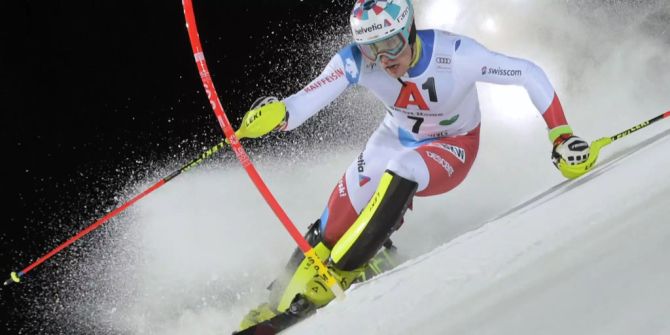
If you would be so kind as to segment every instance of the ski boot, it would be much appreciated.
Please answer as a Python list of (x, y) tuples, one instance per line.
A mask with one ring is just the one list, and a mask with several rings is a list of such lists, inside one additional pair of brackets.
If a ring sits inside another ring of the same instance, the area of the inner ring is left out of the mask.
[[(319, 308), (333, 300), (334, 294), (319, 277), (313, 267), (309, 265), (302, 252), (297, 248), (286, 266), (286, 271), (270, 284), (268, 288), (270, 292), (269, 303), (265, 303), (250, 311), (243, 319), (238, 329), (242, 330), (271, 319), (278, 315), (286, 313), (295, 302), (296, 297), (300, 296)], [(353, 271), (344, 271), (331, 267), (331, 272), (344, 290), (350, 287), (353, 283), (362, 282), (391, 269), (399, 264), (399, 259), (396, 248), (389, 238), (383, 245), (383, 249), (365, 265)], [(304, 238), (313, 246), (316, 253), (321, 260), (327, 263), (330, 255), (330, 249), (323, 244), (319, 227), (319, 220), (310, 226)]]
[[(332, 266), (329, 266), (330, 273), (334, 276), (341, 288), (346, 291), (352, 284), (365, 281), (370, 279), (397, 266), (397, 248), (393, 245), (390, 239), (384, 245), (385, 248), (381, 251), (363, 267), (350, 271), (346, 271), (338, 269)], [(320, 276), (316, 276), (307, 283), (304, 295), (308, 300), (318, 308), (322, 307), (329, 303), (335, 297), (333, 293)]]
[(288, 328), (313, 314), (317, 309), (303, 294), (298, 294), (292, 301), (287, 310), (279, 313), (271, 318), (258, 322), (238, 331), (233, 332), (233, 335), (267, 335), (276, 334)]
[(363, 271), (357, 279), (356, 282), (361, 282), (366, 281), (378, 275), (388, 271), (396, 267), (400, 264), (400, 258), (397, 249), (389, 238), (384, 244), (384, 249), (378, 252), (378, 254), (368, 262)]
[(271, 319), (280, 313), (280, 312), (275, 309), (268, 303), (264, 303), (253, 309), (246, 315), (244, 317), (240, 324), (239, 329), (243, 330), (252, 326)]
[[(317, 308), (323, 307), (335, 298), (334, 294), (321, 276), (316, 276), (307, 282), (304, 294), (305, 298), (311, 302)], [(341, 288), (345, 291), (358, 279), (365, 269), (364, 267), (350, 271), (339, 270), (339, 269), (333, 267), (329, 267), (330, 273), (334, 276)]]
[[(252, 329), (256, 331), (266, 328), (275, 331), (286, 328), (313, 313), (317, 308), (322, 307), (334, 299), (334, 295), (324, 282), (317, 276), (307, 282), (304, 294), (300, 293), (295, 296), (286, 310), (280, 312), (270, 304), (265, 303), (252, 310), (244, 317), (236, 334), (251, 334)], [(362, 270), (352, 271), (342, 271), (330, 267), (330, 273), (334, 275), (344, 290), (354, 283), (362, 282), (398, 266), (397, 249), (389, 239), (384, 245), (385, 248), (378, 253)]]

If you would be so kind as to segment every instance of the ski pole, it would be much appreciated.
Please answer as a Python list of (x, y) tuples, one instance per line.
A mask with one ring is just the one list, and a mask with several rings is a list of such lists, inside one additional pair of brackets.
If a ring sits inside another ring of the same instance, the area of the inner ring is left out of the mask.
[(660, 115), (642, 123), (609, 137), (604, 137), (596, 140), (591, 143), (589, 158), (585, 162), (574, 165), (569, 165), (565, 160), (561, 159), (558, 165), (561, 172), (566, 178), (573, 179), (578, 177), (586, 173), (594, 167), (601, 149), (615, 141), (627, 136), (656, 122), (666, 118), (670, 118), (670, 110)]
[(335, 279), (310, 245), (291, 221), (259, 175), (239, 141), (238, 136), (232, 129), (219, 98), (210, 75), (201, 43), (199, 37), (193, 7), (191, 0), (182, 0), (188, 34), (194, 57), (204, 88), (205, 92), (222, 130), (241, 164), (265, 200), (306, 257), (314, 266), (314, 268), (338, 298), (344, 297), (344, 293)]
[(153, 185), (141, 193), (137, 195), (130, 200), (106, 215), (51, 251), (38, 259), (24, 269), (18, 272), (12, 272), (9, 279), (4, 282), (4, 286), (13, 283), (19, 283), (22, 276), (23, 276), (35, 268), (76, 241), (97, 228), (112, 218), (120, 213), (145, 196), (159, 188), (183, 172), (185, 172), (200, 164), (204, 160), (210, 157), (224, 147), (226, 143), (222, 142), (202, 153), (196, 158), (157, 182)]

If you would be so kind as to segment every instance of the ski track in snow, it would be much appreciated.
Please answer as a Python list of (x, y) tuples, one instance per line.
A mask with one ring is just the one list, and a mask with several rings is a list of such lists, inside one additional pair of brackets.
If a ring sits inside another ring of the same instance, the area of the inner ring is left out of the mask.
[[(670, 334), (670, 273), (665, 255), (669, 253), (670, 144), (667, 119), (604, 148), (598, 168), (583, 181), (566, 182), (551, 165), (545, 125), (522, 88), (479, 85), (483, 118), (480, 152), (468, 179), (448, 195), (416, 199), (403, 227), (392, 238), (408, 261), (390, 273), (353, 288), (344, 301), (336, 301), (286, 334), (443, 334)], [(243, 314), (266, 298), (265, 288), (284, 265), (295, 245), (229, 152), (173, 180), (105, 228), (104, 242), (70, 269), (74, 278), (87, 274), (86, 287), (65, 287), (56, 302), (47, 297), (35, 302), (46, 319), (71, 331), (80, 328), (87, 334), (226, 334), (236, 328)], [(416, 0), (418, 28), (437, 27), (474, 37), (493, 50), (533, 60), (547, 72), (562, 99), (568, 119), (578, 135), (591, 140), (618, 132), (668, 110), (670, 83), (667, 28), (670, 10), (666, 1), (650, 1), (644, 5), (543, 1), (478, 1)], [(351, 146), (337, 150), (322, 147), (297, 161), (290, 150), (251, 158), (286, 212), (301, 231), (319, 217), (332, 188), (377, 122), (371, 111), (383, 111), (371, 95), (355, 90), (336, 102), (330, 112), (345, 115), (336, 119), (372, 125), (359, 133), (346, 133)], [(340, 131), (327, 126), (332, 115), (319, 115), (315, 124), (322, 130)], [(128, 195), (136, 194), (158, 180), (151, 179), (129, 188)], [(159, 178), (184, 162), (174, 162), (156, 173)]]

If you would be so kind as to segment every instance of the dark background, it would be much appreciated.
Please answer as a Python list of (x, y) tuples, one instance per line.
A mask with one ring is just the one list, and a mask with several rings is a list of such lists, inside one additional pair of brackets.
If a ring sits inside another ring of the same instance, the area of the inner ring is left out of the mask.
[[(96, 1), (23, 1), (13, 13), (2, 26), (1, 87), (3, 176), (1, 278), (5, 281), (11, 271), (19, 271), (115, 207), (114, 196), (124, 184), (150, 173), (153, 162), (175, 159), (186, 162), (222, 140), (222, 133), (209, 106), (193, 60), (180, 1)], [(217, 90), (231, 122), (236, 127), (240, 116), (256, 97), (264, 95), (286, 96), (309, 82), (311, 71), (326, 64), (309, 58), (278, 67), (278, 60), (298, 57), (309, 39), (334, 27), (346, 27), (352, 1), (311, 1), (289, 0), (242, 1), (196, 0), (194, 4), (202, 43)], [(51, 333), (49, 326), (28, 310), (38, 309), (46, 287), (58, 280), (58, 262), (76, 262), (77, 252), (65, 251), (26, 275), (22, 284), (3, 287), (0, 292), (4, 319), (0, 332), (12, 334)]]

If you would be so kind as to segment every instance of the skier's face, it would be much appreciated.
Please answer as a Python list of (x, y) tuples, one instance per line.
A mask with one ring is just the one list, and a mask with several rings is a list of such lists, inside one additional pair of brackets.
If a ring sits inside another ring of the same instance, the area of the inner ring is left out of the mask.
[(396, 58), (392, 59), (384, 55), (381, 56), (380, 60), (381, 64), (386, 72), (390, 75), (395, 78), (399, 78), (403, 76), (408, 70), (411, 63), (412, 57), (412, 48), (408, 45)]

